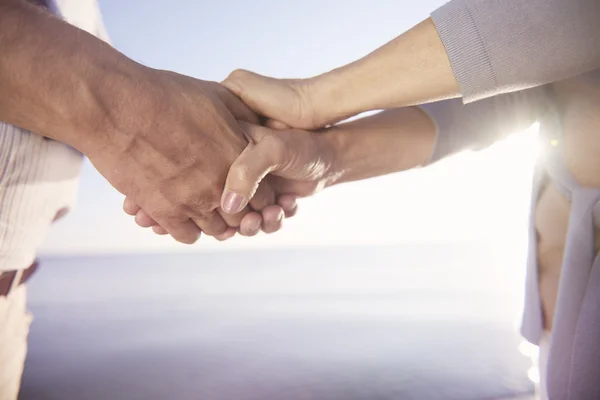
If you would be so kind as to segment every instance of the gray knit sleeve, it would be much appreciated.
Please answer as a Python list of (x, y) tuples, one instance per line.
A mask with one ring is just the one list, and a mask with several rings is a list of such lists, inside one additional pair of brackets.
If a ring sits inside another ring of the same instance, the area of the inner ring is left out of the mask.
[(585, 73), (600, 68), (600, 0), (453, 0), (432, 13), (432, 18), (448, 54), (456, 78), (460, 86), (464, 103), (542, 85)]
[(460, 99), (456, 99), (421, 105), (420, 108), (430, 116), (436, 125), (437, 131), (436, 142), (430, 160), (430, 164), (448, 156), (466, 150), (480, 150), (509, 135), (524, 130), (536, 122), (546, 118), (551, 113), (556, 113), (553, 97), (547, 87), (539, 87), (523, 91), (495, 96), (495, 97), (464, 105)]

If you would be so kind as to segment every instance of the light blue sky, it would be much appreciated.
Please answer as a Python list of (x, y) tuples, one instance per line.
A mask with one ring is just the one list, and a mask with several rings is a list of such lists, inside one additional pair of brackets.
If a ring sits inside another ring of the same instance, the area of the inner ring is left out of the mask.
[[(292, 1), (270, 0), (232, 0), (208, 1), (186, 0), (100, 0), (105, 23), (115, 47), (132, 58), (153, 67), (173, 70), (207, 80), (223, 80), (231, 70), (239, 67), (278, 77), (305, 77), (315, 75), (362, 57), (427, 17), (443, 0), (404, 1), (400, 0), (314, 0)], [(505, 145), (494, 157), (474, 157), (475, 161), (451, 162), (447, 166), (341, 187), (304, 202), (298, 217), (288, 223), (284, 232), (271, 237), (236, 239), (225, 246), (206, 239), (191, 249), (229, 249), (233, 247), (278, 246), (325, 244), (376, 243), (415, 240), (496, 240), (500, 237), (510, 237), (516, 227), (521, 227), (526, 208), (528, 181), (521, 169), (532, 160), (526, 151), (515, 157), (515, 143)], [(83, 171), (78, 207), (53, 229), (43, 248), (45, 253), (184, 250), (167, 237), (156, 238), (150, 231), (138, 228), (121, 211), (122, 196), (112, 189), (87, 163)], [(508, 150), (513, 153), (512, 170), (504, 173), (498, 168)]]

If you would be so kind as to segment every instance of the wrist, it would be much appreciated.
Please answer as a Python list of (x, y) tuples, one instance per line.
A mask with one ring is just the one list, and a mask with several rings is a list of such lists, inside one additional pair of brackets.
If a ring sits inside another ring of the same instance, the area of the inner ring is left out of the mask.
[(360, 113), (359, 107), (354, 104), (353, 96), (346, 96), (348, 85), (348, 74), (342, 69), (337, 69), (309, 79), (305, 80), (305, 89), (307, 101), (310, 105), (314, 128), (320, 128), (331, 125)]
[(318, 148), (318, 151), (326, 166), (323, 176), (324, 186), (327, 187), (332, 186), (342, 181), (348, 166), (344, 166), (345, 160), (343, 156), (344, 140), (344, 136), (337, 128), (330, 128), (315, 134)]
[(42, 89), (46, 90), (48, 96), (37, 96), (44, 114), (38, 118), (40, 122), (34, 127), (40, 134), (67, 144), (88, 155), (112, 144), (120, 135), (123, 125), (134, 120), (140, 121), (144, 119), (140, 113), (131, 113), (131, 105), (138, 103), (152, 85), (151, 69), (138, 64), (91, 35), (83, 33), (75, 44), (71, 44), (71, 49), (66, 48), (70, 41), (65, 39), (66, 44), (56, 47), (60, 57), (54, 67), (43, 69), (41, 73), (43, 80)]
[(113, 66), (97, 65), (89, 69), (90, 73), (83, 82), (82, 87), (87, 94), (82, 96), (83, 100), (83, 117), (76, 127), (75, 147), (84, 154), (89, 155), (107, 147), (121, 146), (124, 148), (136, 132), (144, 132), (156, 113), (160, 110), (159, 101), (159, 82), (153, 74), (151, 69), (127, 59), (124, 63), (117, 63)]

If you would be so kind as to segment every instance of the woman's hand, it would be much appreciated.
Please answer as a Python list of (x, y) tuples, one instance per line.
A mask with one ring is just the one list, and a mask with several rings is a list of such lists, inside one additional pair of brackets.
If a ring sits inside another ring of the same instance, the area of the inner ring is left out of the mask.
[(308, 130), (318, 129), (339, 121), (344, 118), (336, 118), (329, 103), (322, 105), (319, 101), (322, 96), (318, 93), (321, 88), (318, 78), (306, 79), (275, 79), (244, 70), (235, 70), (222, 84), (237, 96), (250, 108), (259, 115), (281, 122), (290, 127)]
[(260, 182), (268, 175), (271, 182), (279, 193), (287, 193), (293, 196), (302, 197), (309, 196), (335, 181), (333, 144), (330, 140), (331, 135), (317, 132), (311, 132), (294, 129), (275, 130), (271, 128), (250, 124), (244, 122), (241, 126), (251, 142), (232, 165), (228, 174), (221, 205), (224, 212), (234, 214), (244, 209), (253, 196)]
[(287, 128), (278, 122), (269, 121), (267, 127), (244, 123), (241, 127), (248, 137), (250, 143), (231, 166), (226, 181), (221, 207), (225, 213), (235, 213), (244, 208), (251, 199), (263, 178), (268, 175), (269, 182), (277, 193), (287, 193), (299, 197), (309, 196), (323, 188), (336, 184), (365, 179), (405, 170), (425, 164), (429, 160), (436, 136), (436, 126), (427, 114), (417, 107), (406, 107), (382, 112), (378, 114), (315, 132)]

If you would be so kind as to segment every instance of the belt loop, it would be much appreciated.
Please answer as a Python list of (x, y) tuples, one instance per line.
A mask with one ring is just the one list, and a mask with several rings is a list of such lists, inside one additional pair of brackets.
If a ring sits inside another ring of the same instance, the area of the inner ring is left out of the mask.
[(23, 274), (23, 269), (19, 269), (15, 271), (15, 276), (14, 274), (13, 280), (7, 293), (6, 295), (7, 299), (13, 291), (14, 290), (20, 285), (22, 276)]

